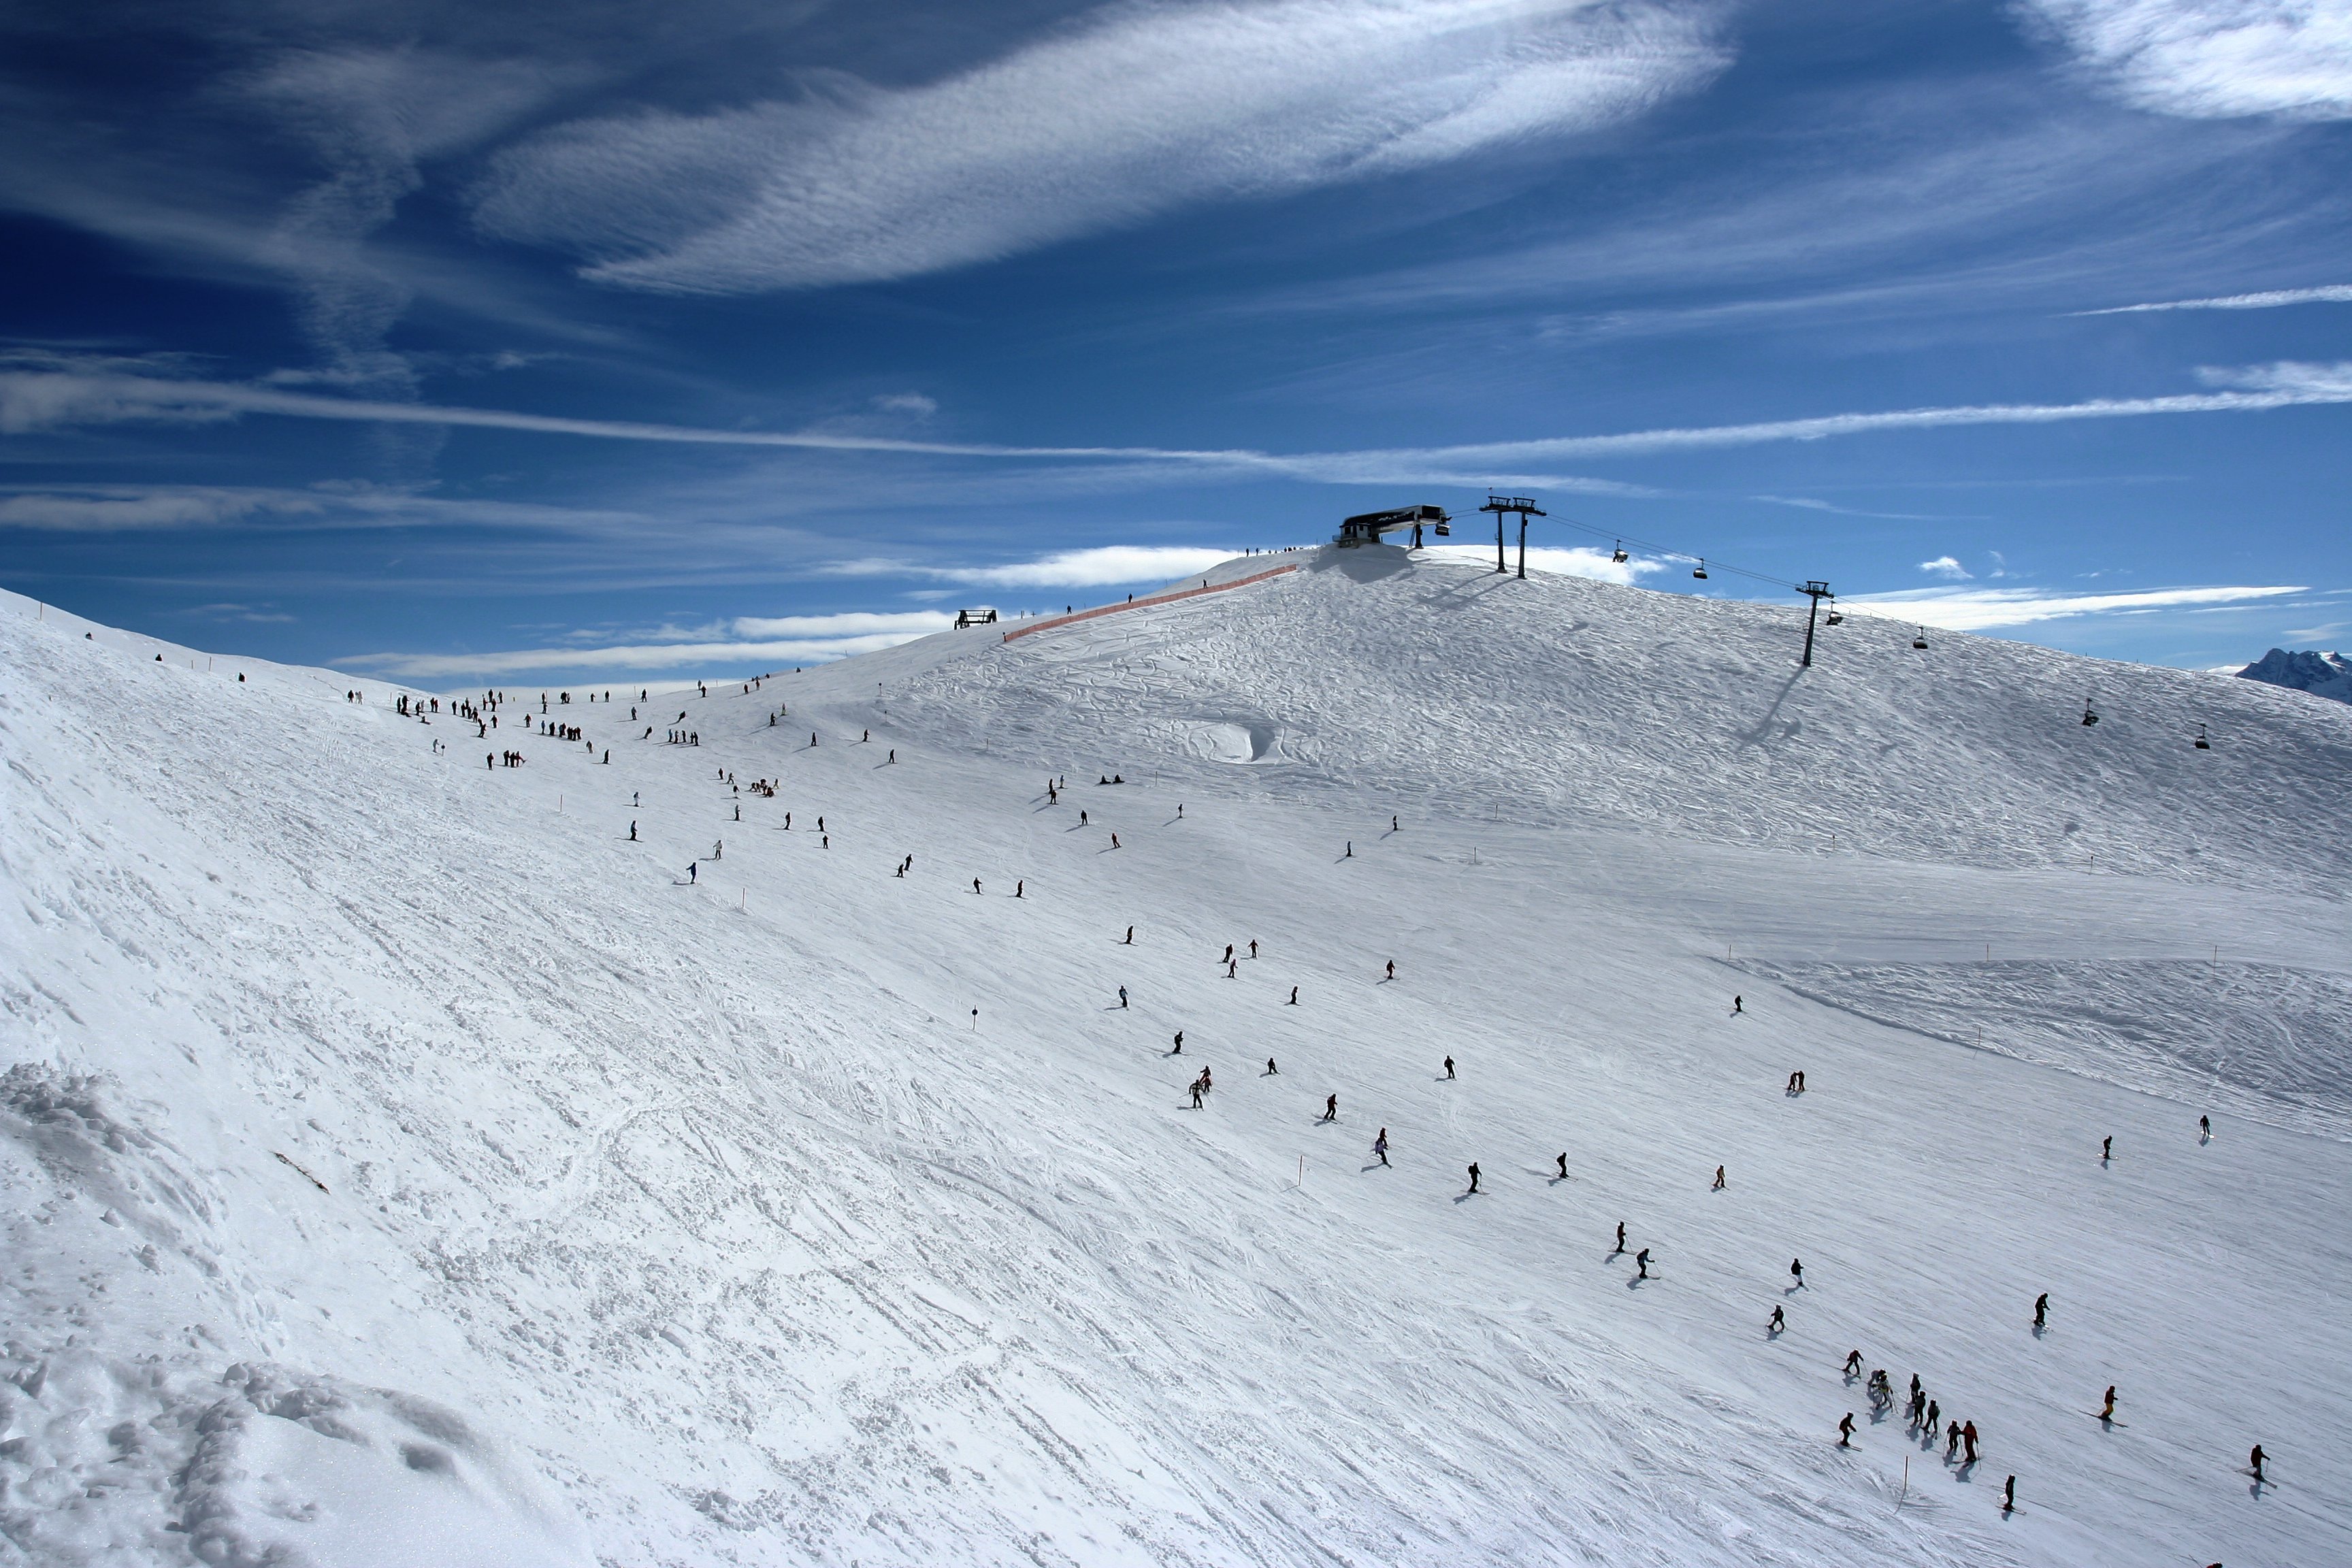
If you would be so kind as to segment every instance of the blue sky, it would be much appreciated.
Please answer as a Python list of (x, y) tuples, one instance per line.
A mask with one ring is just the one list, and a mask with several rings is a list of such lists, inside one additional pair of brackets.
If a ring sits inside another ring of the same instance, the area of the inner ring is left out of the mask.
[(1153, 4), (673, 0), (653, 4), (97, 3), (0, 20), (0, 582), (86, 615), (203, 646), (454, 687), (739, 672), (829, 658), (925, 629), (962, 603), (1033, 609), (1108, 598), (1238, 550), (1322, 540), (1345, 513), (1423, 500), (1470, 511), (1496, 484), (1540, 500), (1542, 561), (1601, 574), (1614, 534), (1651, 542), (1626, 570), (1649, 586), (1784, 597), (1674, 552), (1833, 586), (1925, 620), (2114, 657), (2197, 667), (2352, 641), (2351, 0), (2103, 0), (1745, 5), (1661, 0), (1172, 0)]

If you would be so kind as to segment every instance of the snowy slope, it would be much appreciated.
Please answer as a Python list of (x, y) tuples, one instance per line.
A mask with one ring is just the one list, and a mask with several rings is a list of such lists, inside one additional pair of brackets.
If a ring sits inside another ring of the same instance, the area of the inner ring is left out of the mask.
[[(451, 723), (402, 721), (339, 675), (271, 669), (0, 613), (0, 1064), (1, 1335), (0, 1535), (26, 1562), (1200, 1563), (2321, 1562), (2352, 1555), (2347, 1328), (2344, 851), (2326, 799), (2347, 737), (2333, 711), (2285, 693), (1942, 637), (1925, 672), (1871, 622), (1790, 684), (1787, 615), (1550, 579), (1505, 585), (1459, 567), (1390, 563), (1363, 582), (1315, 553), (1290, 577), (1019, 638), (975, 630), (707, 698), (559, 708), (600, 750)], [(1985, 1461), (1950, 1468), (1838, 1373), (1849, 1348), (1980, 1426)], [(2178, 1044), (2108, 1017), (2118, 972), (2149, 998), (2188, 997), (2221, 962), (2231, 999)], [(2104, 722), (2090, 732), (2043, 711), (2095, 670)], [(2002, 1053), (1962, 1038), (1972, 970)], [(2239, 1473), (2253, 1440), (2275, 1457), (2273, 1487)], [(1612, 1251), (1620, 1219), (1654, 1277)], [(660, 743), (681, 710), (701, 745)], [(2113, 1382), (2124, 1422), (2091, 1418)]]

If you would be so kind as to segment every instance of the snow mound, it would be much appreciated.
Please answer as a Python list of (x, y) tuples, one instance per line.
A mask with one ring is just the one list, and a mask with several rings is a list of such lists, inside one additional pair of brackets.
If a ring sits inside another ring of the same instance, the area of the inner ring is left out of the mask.
[[(2352, 879), (2352, 821), (2338, 807), (2336, 781), (2352, 766), (2352, 713), (2318, 709), (2252, 682), (2080, 658), (2014, 642), (1939, 632), (1915, 650), (1911, 627), (1859, 615), (1819, 633), (1814, 667), (1799, 669), (1805, 610), (1681, 595), (1539, 573), (1526, 579), (1370, 548), (1299, 552), (1302, 571), (1232, 593), (1118, 615), (999, 645), (940, 637), (807, 679), (807, 695), (866, 693), (898, 664), (909, 675), (888, 683), (890, 711), (929, 734), (1036, 769), (1073, 758), (1162, 766), (1208, 790), (1244, 788), (1288, 800), (1360, 798), (1540, 826), (1625, 827), (1797, 851), (1841, 850), (1983, 867), (2094, 866), (2169, 879), (2340, 890)], [(1197, 765), (1264, 760), (1258, 738), (1277, 731), (1292, 766), (1244, 787)], [(1249, 713), (1249, 742), (1217, 720)]]

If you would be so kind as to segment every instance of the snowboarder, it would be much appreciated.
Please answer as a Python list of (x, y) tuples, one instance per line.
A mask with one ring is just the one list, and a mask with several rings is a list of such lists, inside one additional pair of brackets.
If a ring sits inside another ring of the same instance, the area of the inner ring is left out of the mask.
[(2033, 1328), (2038, 1331), (2042, 1330), (2045, 1326), (2050, 1297), (2046, 1291), (2038, 1295), (2034, 1306)]
[(1467, 1173), (1469, 1179), (1468, 1192), (1475, 1194), (1479, 1192), (1480, 1172), (1479, 1165), (1474, 1162), (1467, 1166)]
[(1385, 1167), (1389, 1165), (1388, 1153), (1389, 1142), (1386, 1128), (1382, 1127), (1379, 1131), (1372, 1144), (1372, 1150), (1380, 1164)]
[(1122, 985), (1118, 989), (1119, 1005), (1122, 1010), (1129, 1007), (1129, 994), (1126, 987)]
[(1278, 1071), (1275, 1058), (1267, 1058), (1265, 1072), (1270, 1076), (1278, 1076)]
[(1727, 1186), (1726, 1171), (1725, 1166), (1719, 1164), (1717, 1170), (1711, 1190), (1722, 1190)]
[(1804, 1283), (1802, 1267), (1801, 1258), (1792, 1258), (1790, 1269), (1793, 1280), (1792, 1288), (1802, 1287)]
[(2116, 1396), (2116, 1385), (2110, 1385), (2106, 1388), (2102, 1410), (2098, 1415), (2103, 1425), (2113, 1424)]
[(1645, 1247), (1636, 1254), (1637, 1270), (1637, 1279), (1648, 1279), (1647, 1267), (1651, 1253), (1649, 1248)]
[(1853, 1414), (1850, 1412), (1845, 1414), (1839, 1424), (1840, 1437), (1838, 1446), (1842, 1447), (1852, 1447), (1851, 1440), (1854, 1426)]
[(1773, 1309), (1769, 1324), (1768, 1333), (1776, 1336), (1785, 1331), (1784, 1310), (1777, 1304)]
[(1325, 1112), (1320, 1120), (1327, 1122), (1336, 1121), (1337, 1095), (1334, 1093), (1328, 1096)]
[(1849, 1377), (1858, 1374), (1863, 1361), (1858, 1349), (1851, 1352), (1845, 1362), (1843, 1369), (1845, 1375)]
[(1454, 1059), (1448, 1056), (1444, 1060), (1444, 1078), (1450, 1081), (1456, 1078)]

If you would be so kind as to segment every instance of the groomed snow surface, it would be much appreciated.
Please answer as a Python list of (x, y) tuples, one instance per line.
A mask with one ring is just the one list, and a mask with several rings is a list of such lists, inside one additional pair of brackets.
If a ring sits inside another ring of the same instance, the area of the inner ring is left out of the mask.
[[(1293, 574), (1023, 637), (980, 627), (765, 683), (549, 706), (588, 743), (534, 735), (540, 692), (509, 691), (488, 739), (447, 714), (403, 720), (380, 683), (185, 651), (9, 599), (0, 605), (0, 1563), (428, 1564), (2312, 1564), (2352, 1560), (2352, 1215), (2349, 708), (2246, 680), (2124, 666), (1853, 617), (1798, 672), (1801, 614), (1367, 551), (1296, 552)], [(1902, 1414), (1913, 1373), (1982, 1449), (1963, 1467)], [(1853, 1350), (1897, 1390), (1885, 1413), (1840, 1369)]]

